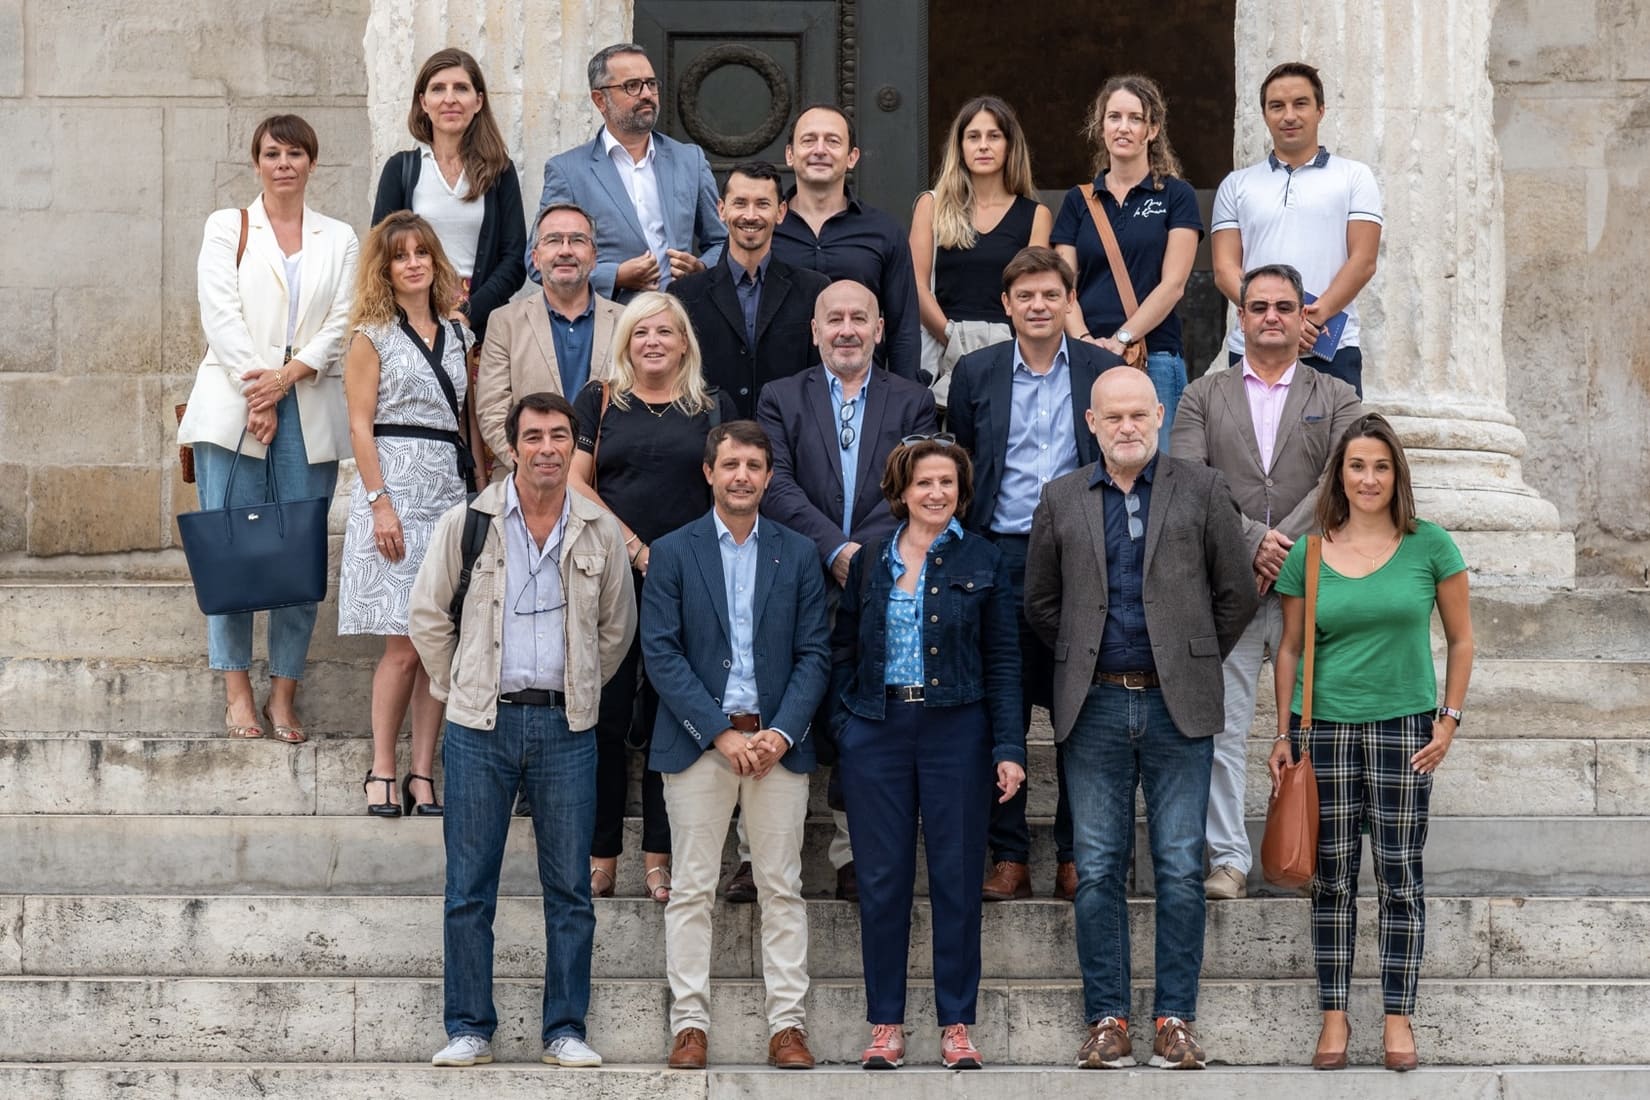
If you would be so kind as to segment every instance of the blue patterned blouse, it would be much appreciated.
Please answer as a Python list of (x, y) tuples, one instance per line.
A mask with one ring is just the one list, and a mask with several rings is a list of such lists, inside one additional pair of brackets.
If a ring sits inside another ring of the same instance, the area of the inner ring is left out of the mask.
[[(920, 685), (925, 682), (922, 643), (922, 595), (926, 572), (926, 555), (913, 593), (906, 592), (897, 583), (907, 569), (898, 552), (899, 540), (907, 524), (901, 523), (887, 544), (884, 561), (895, 583), (890, 589), (887, 613), (886, 656), (884, 680), (885, 685)], [(949, 541), (963, 538), (963, 528), (954, 517), (929, 548), (930, 555)]]

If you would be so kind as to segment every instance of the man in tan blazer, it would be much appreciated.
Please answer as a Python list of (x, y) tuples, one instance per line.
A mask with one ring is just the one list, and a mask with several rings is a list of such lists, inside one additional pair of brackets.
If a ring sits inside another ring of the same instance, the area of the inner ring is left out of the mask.
[(1281, 636), (1281, 610), (1271, 585), (1291, 545), (1311, 526), (1320, 475), (1342, 433), (1363, 414), (1357, 394), (1349, 384), (1297, 361), (1303, 318), (1301, 276), (1292, 266), (1277, 264), (1255, 268), (1245, 275), (1240, 290), (1240, 322), (1245, 336), (1245, 358), (1232, 368), (1203, 376), (1185, 390), (1172, 433), (1171, 450), (1178, 457), (1207, 464), (1222, 472), (1243, 514), (1244, 534), (1262, 604), (1225, 663), (1225, 728), (1216, 738), (1206, 830), (1211, 872), (1204, 886), (1209, 899), (1245, 897), (1252, 860), (1244, 813), (1246, 751), (1261, 663), (1266, 653), (1275, 650)]
[(512, 302), (492, 312), (481, 352), (477, 383), (476, 410), (482, 438), (497, 459), (492, 480), (501, 482), (511, 468), (504, 424), (514, 401), (533, 392), (559, 393), (572, 402), (586, 382), (608, 378), (612, 360), (612, 336), (623, 307), (594, 293), (589, 282), (596, 263), (594, 222), (586, 212), (573, 204), (554, 204), (541, 211), (536, 221), (532, 251), (533, 261), (543, 275), (542, 294)]

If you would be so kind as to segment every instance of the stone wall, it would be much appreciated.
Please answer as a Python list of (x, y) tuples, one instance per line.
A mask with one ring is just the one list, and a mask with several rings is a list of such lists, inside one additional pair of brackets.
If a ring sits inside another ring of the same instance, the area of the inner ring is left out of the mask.
[(1645, 584), (1650, 576), (1650, 278), (1645, 277), (1650, 248), (1650, 0), (1502, 0), (1493, 24), (1489, 71), (1496, 90), (1496, 127), (1502, 152), (1505, 199), (1506, 285), (1504, 344), (1508, 370), (1508, 404), (1529, 439), (1523, 465), (1527, 481), (1558, 506), (1565, 524), (1575, 530), (1579, 584)]

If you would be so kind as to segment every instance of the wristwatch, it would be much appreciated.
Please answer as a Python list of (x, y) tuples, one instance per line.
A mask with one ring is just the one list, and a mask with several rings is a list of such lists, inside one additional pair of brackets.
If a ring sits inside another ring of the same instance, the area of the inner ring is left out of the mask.
[(365, 493), (365, 499), (369, 506), (375, 503), (379, 498), (388, 496), (390, 494), (386, 486)]
[(1127, 330), (1123, 328), (1119, 328), (1114, 334), (1114, 339), (1125, 346), (1131, 345), (1134, 341), (1133, 335)]
[(1453, 708), (1446, 706), (1440, 706), (1437, 710), (1435, 718), (1441, 718), (1447, 716), (1452, 718), (1456, 721), (1458, 728), (1462, 721), (1463, 713), (1460, 709)]

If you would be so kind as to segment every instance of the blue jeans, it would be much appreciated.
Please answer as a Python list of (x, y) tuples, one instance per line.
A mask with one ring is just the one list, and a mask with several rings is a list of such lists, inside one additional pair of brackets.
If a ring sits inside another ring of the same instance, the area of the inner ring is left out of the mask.
[(562, 708), (499, 704), (497, 729), (488, 732), (447, 721), (443, 738), (446, 808), (443, 824), (446, 858), (444, 925), (444, 1024), (449, 1038), (469, 1034), (490, 1040), (498, 1022), (493, 999), (493, 925), (500, 873), (516, 790), (523, 786), (530, 797), (544, 915), (546, 954), (541, 1035), (545, 1043), (568, 1034), (583, 1039), (591, 988), (591, 958), (595, 919), (589, 888), (588, 857), (594, 828), (596, 747), (593, 731), (569, 731)]
[[(335, 461), (310, 464), (304, 442), (296, 393), (291, 391), (276, 406), (278, 428), (264, 460), (242, 455), (234, 470), (233, 499), (226, 499), (235, 452), (209, 443), (193, 444), (199, 505), (204, 510), (261, 503), (270, 498), (266, 485), (267, 464), (272, 464), (280, 495), (287, 500), (333, 496), (339, 464)], [(270, 676), (302, 680), (317, 614), (317, 604), (303, 604), (269, 610), (268, 644)], [(251, 668), (254, 614), (207, 616), (209, 666), (216, 671), (242, 671)]]
[(1146, 371), (1154, 386), (1159, 401), (1164, 407), (1164, 417), (1159, 436), (1159, 452), (1169, 454), (1169, 441), (1175, 415), (1182, 394), (1187, 384), (1187, 373), (1184, 359), (1181, 355), (1170, 352), (1150, 352), (1145, 360)]
[(1159, 690), (1132, 691), (1116, 684), (1093, 685), (1067, 739), (1062, 743), (1072, 811), (1078, 882), (1075, 904), (1078, 957), (1083, 976), (1085, 1016), (1091, 1024), (1107, 1016), (1130, 1016), (1132, 988), (1125, 884), (1135, 843), (1134, 791), (1143, 788), (1156, 890), (1156, 951), (1154, 1015), (1195, 1019), (1205, 928), (1203, 850), (1213, 739), (1184, 737), (1173, 724)]

